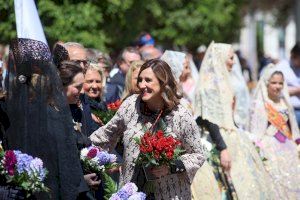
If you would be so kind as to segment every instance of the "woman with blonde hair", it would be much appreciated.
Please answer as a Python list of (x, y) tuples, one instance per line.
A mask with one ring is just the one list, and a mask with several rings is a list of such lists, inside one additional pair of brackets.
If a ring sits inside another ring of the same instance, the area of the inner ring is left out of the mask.
[(90, 63), (86, 70), (85, 69), (84, 77), (84, 81), (82, 90), (82, 94), (80, 96), (80, 100), (82, 109), (83, 119), (85, 122), (85, 127), (87, 132), (86, 135), (89, 136), (92, 132), (96, 130), (101, 126), (103, 125), (101, 119), (97, 117), (93, 114), (93, 110), (96, 110), (107, 111), (106, 103), (102, 100), (103, 91), (105, 83), (105, 78), (103, 70), (100, 67), (97, 63)]
[(299, 130), (293, 108), (290, 104), (290, 99), (286, 82), (285, 82), (283, 73), (276, 68), (272, 63), (265, 68), (259, 81), (253, 97), (253, 102), (251, 108), (250, 130), (254, 137), (252, 137), (259, 148), (262, 156), (265, 158), (264, 164), (265, 168), (272, 178), (280, 195), (279, 199), (300, 199), (300, 163), (299, 154), (297, 150), (297, 144), (299, 148), (300, 140)]
[(139, 72), (139, 71), (141, 67), (145, 62), (141, 60), (137, 61), (134, 61), (132, 62), (128, 71), (126, 75), (125, 82), (125, 89), (123, 95), (123, 100), (124, 100), (128, 97), (133, 94), (135, 94), (139, 93), (139, 89), (137, 86), (137, 80)]

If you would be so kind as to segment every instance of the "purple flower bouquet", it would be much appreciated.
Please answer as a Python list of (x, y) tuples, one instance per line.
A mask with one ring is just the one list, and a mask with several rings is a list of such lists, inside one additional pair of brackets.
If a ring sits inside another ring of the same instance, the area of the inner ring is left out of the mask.
[(133, 183), (129, 182), (130, 183), (125, 184), (120, 190), (112, 195), (109, 200), (145, 200), (146, 198), (146, 194), (142, 192), (138, 192), (138, 190), (137, 186)]
[(4, 179), (7, 184), (21, 188), (25, 193), (27, 197), (28, 197), (35, 193), (42, 192), (46, 192), (50, 190), (45, 186), (43, 182), (45, 179), (48, 172), (43, 166), (43, 161), (39, 158), (34, 158), (29, 155), (16, 150), (11, 150), (5, 151), (0, 147), (0, 176)]
[(117, 162), (116, 164), (117, 156), (113, 154), (109, 154), (108, 152), (104, 151), (97, 147), (91, 146), (81, 150), (80, 155), (80, 157), (83, 167), (85, 173), (95, 173), (99, 175), (103, 183), (104, 191), (104, 199), (109, 199), (110, 196), (117, 191), (117, 185), (107, 172), (111, 169), (118, 167)]
[(100, 173), (112, 168), (117, 167), (116, 161), (117, 157), (113, 154), (109, 154), (109, 153), (98, 148), (93, 146), (89, 146), (91, 147), (84, 148), (81, 150), (80, 157), (81, 161), (83, 164), (84, 171), (88, 173)]

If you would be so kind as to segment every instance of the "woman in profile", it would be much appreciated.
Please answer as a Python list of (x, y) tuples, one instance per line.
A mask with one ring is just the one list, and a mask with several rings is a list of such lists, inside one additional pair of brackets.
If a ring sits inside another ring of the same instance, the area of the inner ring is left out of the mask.
[(125, 82), (125, 87), (123, 95), (123, 100), (125, 100), (125, 99), (133, 94), (138, 94), (140, 91), (137, 85), (138, 77), (139, 72), (141, 67), (145, 62), (141, 60), (137, 61), (134, 61), (132, 62), (128, 71), (126, 75)]

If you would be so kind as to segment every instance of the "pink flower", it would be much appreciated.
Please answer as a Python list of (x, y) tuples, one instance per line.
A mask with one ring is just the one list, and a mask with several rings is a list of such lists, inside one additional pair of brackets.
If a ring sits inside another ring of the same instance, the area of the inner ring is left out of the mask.
[(91, 148), (93, 149), (90, 149), (87, 155), (87, 157), (91, 159), (95, 157), (96, 156), (98, 151), (97, 150), (96, 148)]
[(12, 176), (14, 175), (15, 165), (17, 163), (17, 159), (16, 156), (13, 151), (9, 150), (5, 152), (4, 161), (4, 166), (6, 170), (7, 170), (9, 175)]

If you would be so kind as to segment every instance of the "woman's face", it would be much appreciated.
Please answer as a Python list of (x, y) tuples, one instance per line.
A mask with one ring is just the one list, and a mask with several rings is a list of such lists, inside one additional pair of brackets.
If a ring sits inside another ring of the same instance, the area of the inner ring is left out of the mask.
[(284, 81), (283, 76), (280, 74), (275, 74), (273, 75), (272, 75), (268, 82), (267, 89), (269, 98), (273, 100), (275, 100), (279, 98), (281, 94), (282, 88), (283, 90), (283, 85)]
[(66, 91), (66, 93), (68, 104), (74, 104), (78, 103), (79, 99), (80, 92), (82, 88), (82, 86), (84, 82), (84, 77), (83, 73), (79, 73), (75, 75), (71, 84), (67, 86)]
[(155, 75), (151, 67), (144, 69), (140, 74), (138, 78), (138, 88), (139, 88), (141, 93), (142, 99), (145, 102), (153, 102), (160, 101), (162, 100), (161, 93), (161, 87), (159, 81)]
[(226, 66), (228, 71), (230, 72), (232, 69), (234, 62), (234, 53), (232, 49), (230, 49), (228, 55), (228, 57), (226, 61)]
[(97, 70), (93, 70), (89, 69), (86, 73), (84, 79), (83, 89), (86, 95), (87, 95), (91, 98), (95, 99), (100, 97), (102, 93), (102, 80), (100, 75), (98, 71)]
[(180, 77), (180, 81), (184, 81), (190, 76), (191, 72), (189, 62), (188, 57), (186, 57), (183, 64), (183, 69), (182, 73)]
[(137, 85), (138, 76), (140, 68), (135, 69), (132, 73), (131, 82), (132, 89), (132, 92), (137, 93), (141, 92), (140, 91)]

